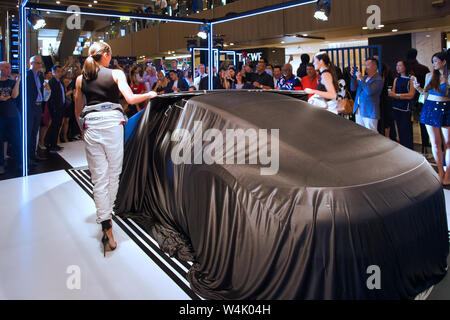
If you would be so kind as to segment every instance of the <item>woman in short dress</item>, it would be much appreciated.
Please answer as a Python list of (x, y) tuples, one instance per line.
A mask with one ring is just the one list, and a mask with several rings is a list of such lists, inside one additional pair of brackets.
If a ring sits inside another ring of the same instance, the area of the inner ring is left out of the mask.
[(427, 74), (425, 88), (421, 88), (416, 80), (413, 86), (421, 93), (428, 94), (422, 110), (421, 118), (420, 122), (425, 124), (431, 141), (433, 155), (437, 166), (440, 179), (444, 185), (450, 185), (450, 170), (444, 171), (444, 152), (442, 149), (443, 141), (445, 146), (445, 162), (448, 167), (450, 163), (450, 86), (449, 82), (447, 58), (445, 52), (440, 52), (433, 55), (432, 60), (434, 72)]

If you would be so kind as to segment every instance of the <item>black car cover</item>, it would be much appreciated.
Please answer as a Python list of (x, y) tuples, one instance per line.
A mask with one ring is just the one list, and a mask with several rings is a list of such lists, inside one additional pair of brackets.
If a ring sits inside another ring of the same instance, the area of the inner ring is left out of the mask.
[[(192, 289), (202, 297), (212, 299), (398, 299), (411, 298), (440, 281), (446, 274), (449, 248), (446, 213), (442, 186), (436, 173), (422, 156), (380, 135), (324, 110), (316, 108), (286, 93), (228, 91), (163, 96), (156, 98), (143, 113), (126, 145), (123, 169), (115, 210), (118, 215), (133, 218), (157, 240), (161, 248), (171, 255), (193, 263), (188, 275)], [(276, 172), (261, 174), (271, 166), (267, 163), (248, 164), (260, 155), (251, 143), (233, 149), (223, 141), (223, 157), (244, 152), (246, 164), (234, 164), (222, 160), (207, 165), (204, 156), (214, 141), (202, 139), (201, 144), (185, 144), (183, 155), (189, 150), (191, 163), (174, 163), (174, 150), (180, 146), (180, 128), (193, 135), (183, 142), (191, 142), (200, 129), (200, 137), (207, 129), (216, 129), (213, 133), (226, 135), (227, 130), (268, 131), (267, 147), (270, 152), (279, 151), (278, 167), (272, 164)], [(278, 128), (278, 137), (269, 134)]]

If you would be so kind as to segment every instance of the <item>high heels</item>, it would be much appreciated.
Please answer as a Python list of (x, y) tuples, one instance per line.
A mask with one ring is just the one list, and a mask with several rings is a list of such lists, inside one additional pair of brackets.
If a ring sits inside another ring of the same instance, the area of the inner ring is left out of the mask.
[(106, 251), (114, 251), (117, 247), (117, 243), (115, 247), (111, 247), (110, 243), (109, 242), (109, 238), (106, 232), (110, 230), (112, 227), (112, 221), (110, 220), (106, 220), (101, 223), (102, 225), (103, 236), (101, 241), (102, 241), (104, 252), (104, 257), (106, 257)]

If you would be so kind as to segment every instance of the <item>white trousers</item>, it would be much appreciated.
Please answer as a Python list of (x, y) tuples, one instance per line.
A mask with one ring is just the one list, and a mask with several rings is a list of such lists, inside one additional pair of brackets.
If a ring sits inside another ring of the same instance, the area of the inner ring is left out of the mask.
[(378, 119), (374, 119), (365, 117), (362, 117), (359, 112), (359, 109), (357, 109), (356, 116), (355, 120), (357, 124), (366, 128), (373, 131), (378, 132)]
[(119, 111), (94, 112), (86, 116), (86, 124), (87, 128), (84, 133), (84, 137), (87, 160), (92, 179), (94, 200), (97, 211), (97, 224), (112, 218), (113, 207), (115, 202), (119, 184), (119, 177), (121, 173), (123, 161), (124, 139), (124, 127), (120, 124), (123, 120), (123, 116)]

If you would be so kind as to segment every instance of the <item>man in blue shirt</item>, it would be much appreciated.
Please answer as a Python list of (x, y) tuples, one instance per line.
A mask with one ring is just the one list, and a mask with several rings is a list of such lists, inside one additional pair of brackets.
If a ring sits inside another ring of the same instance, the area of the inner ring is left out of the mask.
[(384, 83), (383, 79), (378, 72), (378, 62), (375, 58), (370, 58), (365, 61), (365, 68), (367, 75), (363, 76), (361, 72), (352, 69), (351, 73), (352, 77), (351, 84), (351, 91), (357, 91), (355, 100), (353, 113), (356, 115), (356, 123), (367, 128), (368, 129), (377, 132), (378, 122), (380, 118), (380, 97), (383, 89)]
[(300, 89), (302, 85), (301, 86), (301, 82), (295, 75), (294, 77), (293, 72), (292, 65), (288, 64), (286, 64), (282, 67), (282, 71), (283, 75), (277, 82), (277, 88), (280, 90), (287, 90), (292, 91), (296, 90), (296, 88)]
[(10, 64), (6, 62), (0, 62), (0, 175), (5, 174), (5, 167), (4, 150), (3, 148), (4, 142), (9, 142), (12, 148), (15, 158), (17, 164), (16, 168), (20, 169), (21, 154), (20, 141), (20, 136), (21, 130), (19, 113), (16, 99), (19, 94), (20, 75), (16, 80), (9, 79), (11, 68)]

